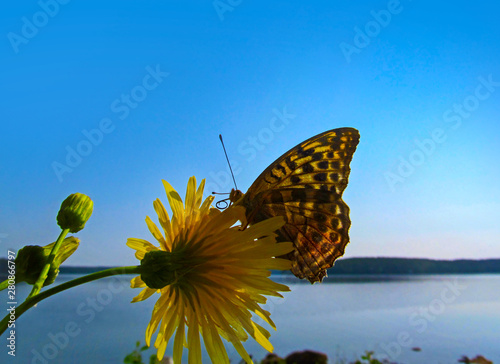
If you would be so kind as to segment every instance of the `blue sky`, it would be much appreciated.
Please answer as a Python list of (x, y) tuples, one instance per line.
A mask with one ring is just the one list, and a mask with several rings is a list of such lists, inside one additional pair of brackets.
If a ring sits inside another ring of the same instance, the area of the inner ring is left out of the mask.
[(84, 230), (77, 234), (83, 243), (68, 265), (128, 265), (138, 263), (125, 245), (128, 236), (153, 240), (144, 221), (147, 214), (156, 220), (152, 204), (156, 197), (166, 201), (161, 179), (166, 179), (183, 194), (189, 177), (206, 178), (211, 189), (227, 193), (232, 187), (218, 136), (222, 132), (239, 187), (243, 192), (270, 163), (294, 145), (318, 133), (347, 125), (360, 130), (361, 140), (353, 160), (350, 183), (343, 197), (351, 209), (351, 241), (345, 256), (382, 256), (444, 258), (500, 258), (500, 170), (497, 163), (500, 152), (500, 7), (495, 1), (440, 3), (428, 1), (303, 1), (201, 1), (179, 2), (143, 1), (39, 1), (8, 2), (0, 15), (0, 76), (2, 87), (0, 149), (0, 225), (1, 255), (27, 244), (46, 244), (54, 241), (60, 231), (54, 220), (61, 202), (69, 193), (84, 192), (94, 200), (94, 213)]

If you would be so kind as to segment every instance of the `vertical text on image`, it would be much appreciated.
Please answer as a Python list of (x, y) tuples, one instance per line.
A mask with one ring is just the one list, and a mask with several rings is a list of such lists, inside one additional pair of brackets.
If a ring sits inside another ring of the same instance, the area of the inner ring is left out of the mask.
[(7, 290), (8, 297), (7, 306), (8, 306), (7, 310), (9, 313), (8, 329), (7, 346), (9, 349), (8, 354), (12, 356), (16, 356), (15, 351), (16, 353), (16, 307), (17, 303), (16, 298), (16, 289), (15, 285), (16, 277), (16, 269), (15, 260), (16, 254), (14, 251), (8, 250), (7, 260), (8, 264), (8, 285)]

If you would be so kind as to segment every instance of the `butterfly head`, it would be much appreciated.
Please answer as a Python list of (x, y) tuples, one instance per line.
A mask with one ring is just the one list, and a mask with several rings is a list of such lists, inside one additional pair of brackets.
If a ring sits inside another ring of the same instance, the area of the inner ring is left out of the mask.
[(232, 189), (230, 193), (229, 199), (231, 203), (235, 203), (241, 199), (244, 195), (241, 191), (236, 189)]
[[(242, 192), (236, 189), (232, 189), (232, 191), (228, 194), (230, 195), (228, 198), (221, 200), (216, 203), (216, 207), (221, 210), (223, 210), (230, 206), (230, 205), (234, 204), (240, 200), (244, 195)], [(214, 192), (212, 193), (216, 194), (218, 193)]]

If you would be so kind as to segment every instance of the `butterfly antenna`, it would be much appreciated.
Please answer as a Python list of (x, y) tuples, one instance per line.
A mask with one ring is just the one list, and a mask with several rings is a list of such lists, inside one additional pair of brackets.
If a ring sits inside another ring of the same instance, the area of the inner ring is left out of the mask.
[(222, 136), (220, 133), (219, 136), (226, 158), (228, 164), (230, 169), (231, 174), (235, 187), (236, 190), (238, 190), (234, 175), (232, 169), (231, 165), (229, 161), (225, 146), (223, 140)]

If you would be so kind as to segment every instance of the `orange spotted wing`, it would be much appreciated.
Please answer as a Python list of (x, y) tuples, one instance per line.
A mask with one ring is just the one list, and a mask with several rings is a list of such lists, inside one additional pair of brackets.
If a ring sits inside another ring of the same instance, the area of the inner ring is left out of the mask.
[(244, 195), (239, 191), (233, 190), (231, 194), (231, 201), (245, 207), (248, 223), (252, 224), (276, 216), (284, 216), (286, 223), (278, 232), (278, 241), (292, 241), (296, 249), (285, 256), (292, 261), (291, 271), (299, 278), (306, 278), (312, 283), (322, 280), (327, 274), (326, 270), (333, 266), (336, 259), (344, 254), (345, 248), (349, 241), (348, 231), (350, 226), (349, 208), (342, 199), (342, 194), (347, 185), (350, 171), (349, 165), (359, 141), (359, 132), (353, 128), (338, 128), (319, 134), (301, 143), (288, 151), (269, 166), (255, 181)]

